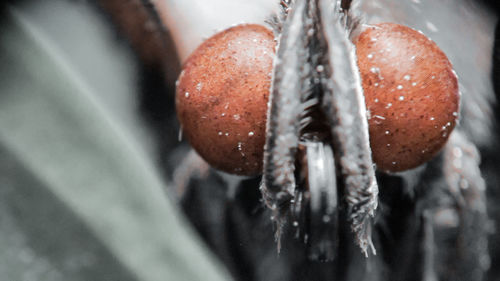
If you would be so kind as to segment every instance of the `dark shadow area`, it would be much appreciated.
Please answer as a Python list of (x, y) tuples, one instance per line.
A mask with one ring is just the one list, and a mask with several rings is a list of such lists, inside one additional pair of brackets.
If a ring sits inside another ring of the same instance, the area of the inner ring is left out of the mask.
[[(482, 159), (482, 163), (481, 167), (485, 177), (487, 180), (488, 212), (494, 226), (494, 231), (490, 237), (489, 242), (489, 246), (491, 257), (491, 268), (488, 276), (488, 280), (500, 280), (500, 267), (496, 266), (500, 263), (500, 241), (498, 231), (500, 231), (500, 206), (498, 203), (500, 200), (500, 169), (499, 165), (500, 161), (500, 103), (499, 105), (500, 97), (500, 24), (497, 23), (495, 31), (493, 58), (492, 59), (492, 74), (491, 76), (494, 88), (496, 98), (496, 102), (493, 106), (494, 118), (495, 118), (494, 127), (491, 145), (487, 148), (481, 151)], [(500, 10), (500, 3), (497, 1), (489, 1), (490, 4), (499, 14)]]
[(178, 135), (180, 129), (175, 110), (175, 82), (180, 72), (180, 62), (170, 33), (162, 23), (159, 16), (152, 3), (148, 0), (136, 0), (125, 2), (118, 0), (95, 0), (95, 6), (103, 17), (116, 29), (116, 38), (122, 44), (128, 45), (133, 51), (137, 60), (136, 74), (138, 87), (138, 113), (146, 122), (154, 139), (158, 153), (157, 161), (165, 178), (170, 179), (173, 171), (179, 163), (179, 157), (171, 157), (178, 154), (173, 152), (181, 145)]

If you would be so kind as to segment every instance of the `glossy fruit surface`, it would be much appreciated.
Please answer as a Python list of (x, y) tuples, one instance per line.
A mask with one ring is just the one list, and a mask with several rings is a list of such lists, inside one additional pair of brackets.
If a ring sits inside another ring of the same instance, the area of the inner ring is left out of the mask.
[(434, 42), (421, 33), (405, 26), (391, 23), (383, 23), (369, 26), (360, 34), (355, 43), (358, 60), (369, 118), (370, 141), (374, 160), (378, 169), (393, 172), (414, 168), (429, 160), (443, 147), (456, 124), (459, 110), (459, 94), (457, 78), (447, 57)]
[(194, 149), (213, 167), (226, 172), (242, 175), (255, 175), (261, 173), (265, 132), (267, 108), (274, 54), (276, 45), (272, 31), (260, 25), (245, 24), (233, 27), (216, 34), (208, 39), (197, 48), (186, 61), (178, 81), (176, 96), (177, 113), (184, 134)]

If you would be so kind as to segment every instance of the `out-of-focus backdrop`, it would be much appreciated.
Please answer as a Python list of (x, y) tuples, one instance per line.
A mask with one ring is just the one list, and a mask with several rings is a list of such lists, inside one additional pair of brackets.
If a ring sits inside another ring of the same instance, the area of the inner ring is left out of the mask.
[[(228, 278), (223, 268), (203, 244), (165, 193), (168, 184), (157, 165), (156, 140), (142, 117), (139, 96), (138, 60), (127, 42), (119, 34), (107, 15), (98, 4), (88, 1), (50, 1), (16, 1), (9, 4), (1, 4), (0, 29), (0, 280), (12, 281), (23, 280), (221, 280)], [(171, 128), (169, 132), (177, 133), (177, 128)]]
[[(24, 0), (0, 4), (0, 280), (146, 280), (278, 280), (321, 280), (329, 276), (349, 276), (344, 280), (397, 280), (403, 274), (405, 280), (434, 281), (433, 277), (420, 279), (407, 273), (416, 271), (407, 257), (377, 257), (377, 263), (369, 264), (364, 257), (353, 255), (345, 259), (345, 267), (338, 273), (327, 264), (308, 261), (301, 245), (289, 243), (279, 257), (276, 253), (270, 214), (260, 202), (259, 179), (241, 179), (220, 174), (211, 170), (203, 178), (193, 172), (192, 188), (178, 201), (174, 171), (190, 155), (188, 143), (178, 141), (179, 126), (176, 119), (173, 98), (175, 83), (182, 62), (201, 41), (216, 31), (241, 22), (265, 23), (276, 10), (280, 1), (192, 0), (188, 1), (54, 0), (36, 1)], [(496, 203), (500, 193), (498, 122), (500, 115), (495, 103), (495, 88), (498, 84), (498, 32), (495, 6), (480, 0), (366, 0), (362, 7), (369, 22), (388, 21), (403, 23), (422, 30), (440, 45), (450, 58), (459, 74), (465, 102), (478, 105), (463, 113), (461, 125), (482, 154), (482, 166), (489, 200), (488, 208), (493, 227), (500, 217), (500, 209)], [(490, 258), (475, 262), (490, 271), (474, 280), (500, 280), (500, 240), (492, 226), (488, 248)], [(405, 198), (394, 207), (410, 212), (406, 195), (401, 195), (402, 180), (396, 177), (387, 179), (382, 177), (391, 193), (389, 200)], [(151, 18), (152, 2), (159, 9), (158, 18)], [(407, 267), (391, 275), (403, 260)], [(404, 232), (402, 223), (394, 228)]]

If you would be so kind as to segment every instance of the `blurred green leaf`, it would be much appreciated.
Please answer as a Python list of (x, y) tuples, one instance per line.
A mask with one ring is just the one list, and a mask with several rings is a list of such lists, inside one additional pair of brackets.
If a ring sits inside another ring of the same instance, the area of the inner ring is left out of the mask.
[(0, 239), (0, 275), (8, 280), (227, 280), (226, 273), (209, 251), (202, 245), (177, 210), (166, 197), (164, 185), (154, 167), (139, 147), (114, 118), (99, 103), (91, 91), (66, 62), (58, 56), (57, 50), (24, 16), (10, 8), (3, 18), (6, 23), (0, 29)]

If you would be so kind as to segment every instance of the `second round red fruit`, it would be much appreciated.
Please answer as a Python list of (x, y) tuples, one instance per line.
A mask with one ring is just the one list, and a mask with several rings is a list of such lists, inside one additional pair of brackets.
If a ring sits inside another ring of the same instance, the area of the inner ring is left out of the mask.
[(370, 142), (374, 161), (378, 169), (394, 172), (414, 168), (429, 160), (443, 147), (456, 124), (459, 110), (459, 94), (457, 78), (447, 57), (434, 42), (421, 33), (408, 27), (391, 23), (383, 23), (367, 27), (356, 40), (358, 60), (369, 118)]
[[(369, 118), (370, 141), (374, 160), (378, 169), (393, 172), (414, 168), (429, 160), (443, 147), (456, 124), (459, 107), (458, 81), (446, 56), (435, 43), (419, 32), (405, 26), (389, 23), (383, 23), (367, 27), (356, 40), (357, 56)], [(259, 25), (250, 24), (237, 26), (216, 34), (201, 44), (188, 59), (179, 78), (176, 101), (178, 115), (185, 134), (196, 151), (210, 164), (216, 168), (231, 173), (243, 175), (255, 175), (261, 173), (268, 97), (271, 80), (272, 65), (276, 44), (271, 30)]]

